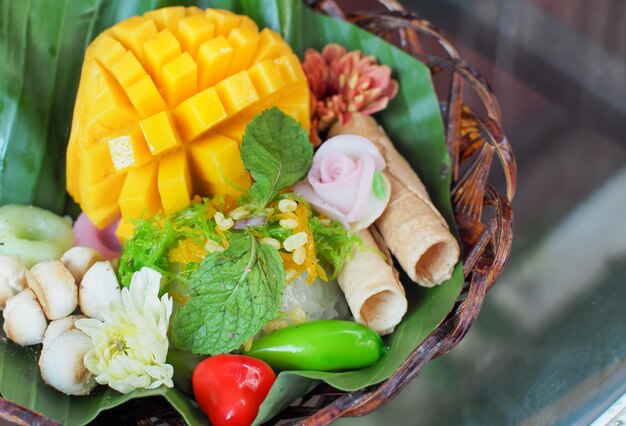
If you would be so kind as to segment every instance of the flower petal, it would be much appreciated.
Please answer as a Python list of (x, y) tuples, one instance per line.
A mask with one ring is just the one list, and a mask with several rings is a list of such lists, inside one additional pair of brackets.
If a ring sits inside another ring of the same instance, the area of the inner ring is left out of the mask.
[(93, 347), (84, 357), (85, 366), (96, 376), (97, 383), (106, 384), (123, 394), (138, 388), (153, 388), (163, 385), (170, 385), (174, 368), (165, 363), (169, 344), (167, 331), (172, 310), (172, 299), (167, 294), (159, 298), (161, 274), (149, 268), (143, 268), (132, 276), (130, 287), (122, 289), (122, 303), (113, 302), (103, 314), (104, 321), (93, 319), (82, 319), (76, 322), (78, 328), (84, 331), (91, 339)]
[(354, 232), (367, 228), (381, 216), (390, 200), (391, 192), (391, 183), (383, 174), (383, 185), (385, 192), (385, 198), (381, 200), (375, 197), (375, 196), (365, 204), (366, 208), (362, 213), (361, 218), (351, 223), (350, 222), (350, 227)]
[(354, 158), (362, 154), (367, 154), (373, 157), (375, 162), (376, 170), (381, 171), (385, 169), (386, 165), (385, 160), (375, 145), (368, 139), (362, 136), (358, 135), (342, 134), (331, 138), (324, 142), (317, 151), (313, 160), (314, 164), (330, 152), (339, 152), (345, 154)]
[[(357, 193), (353, 189), (358, 187), (362, 172), (362, 167), (359, 162), (355, 163), (354, 160), (342, 153), (336, 152), (331, 152), (324, 156), (321, 161), (315, 162), (311, 170), (308, 175), (308, 181), (311, 186), (318, 196), (333, 205), (344, 214), (347, 214), (352, 208), (356, 202)], [(332, 169), (334, 164), (341, 168), (343, 163), (345, 166), (345, 173), (341, 172), (335, 175), (335, 179), (331, 179)]]
[(349, 229), (350, 227), (346, 218), (346, 215), (335, 207), (318, 196), (307, 181), (300, 181), (294, 185), (293, 190), (303, 196), (317, 211), (324, 214), (330, 218), (341, 223), (345, 229)]

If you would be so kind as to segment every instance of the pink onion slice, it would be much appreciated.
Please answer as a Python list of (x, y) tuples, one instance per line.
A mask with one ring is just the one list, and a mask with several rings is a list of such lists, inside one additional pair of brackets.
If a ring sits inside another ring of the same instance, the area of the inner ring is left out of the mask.
[(117, 221), (101, 230), (95, 227), (84, 213), (81, 213), (75, 222), (73, 229), (76, 245), (93, 248), (99, 252), (105, 260), (109, 260), (120, 257), (121, 252), (121, 246), (115, 234), (118, 223)]

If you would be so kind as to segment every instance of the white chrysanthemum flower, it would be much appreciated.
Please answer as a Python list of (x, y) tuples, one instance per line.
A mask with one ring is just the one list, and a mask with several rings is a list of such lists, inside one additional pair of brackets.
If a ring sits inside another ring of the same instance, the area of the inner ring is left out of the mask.
[(138, 388), (151, 389), (161, 386), (173, 387), (173, 367), (165, 362), (169, 344), (167, 334), (172, 308), (172, 299), (166, 294), (159, 299), (158, 295), (160, 286), (161, 274), (149, 268), (144, 268), (133, 274), (129, 289), (122, 289), (122, 303), (115, 301), (103, 313), (103, 321), (91, 318), (78, 320), (75, 325), (92, 339), (93, 347), (84, 357), (85, 366), (95, 377), (98, 383), (106, 385), (122, 393), (128, 393)]

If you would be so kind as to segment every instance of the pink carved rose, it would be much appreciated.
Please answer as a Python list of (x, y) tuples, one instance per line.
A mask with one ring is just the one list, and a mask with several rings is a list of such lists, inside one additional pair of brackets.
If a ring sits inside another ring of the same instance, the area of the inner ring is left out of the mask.
[(386, 166), (384, 159), (374, 144), (367, 138), (356, 135), (338, 135), (324, 142), (317, 151), (314, 157), (312, 166), (306, 178), (294, 186), (294, 190), (299, 193), (320, 212), (335, 220), (339, 221), (346, 227), (356, 231), (368, 227), (381, 215), (389, 201), (391, 190), (390, 183), (382, 173)]

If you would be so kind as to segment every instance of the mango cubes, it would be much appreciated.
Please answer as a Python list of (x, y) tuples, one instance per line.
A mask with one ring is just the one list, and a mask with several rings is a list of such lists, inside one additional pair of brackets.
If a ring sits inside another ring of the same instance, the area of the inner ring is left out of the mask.
[(144, 16), (127, 19), (100, 34), (89, 46), (85, 56), (67, 152), (67, 190), (96, 226), (102, 228), (121, 217), (118, 237), (124, 239), (132, 235), (132, 219), (152, 215), (160, 211), (169, 214), (188, 206), (195, 195), (237, 197), (252, 184), (251, 179), (241, 160), (240, 145), (246, 125), (256, 114), (274, 106), (293, 116), (308, 130), (310, 123), (308, 86), (298, 59), (279, 35), (267, 28), (260, 31), (250, 18), (222, 10), (177, 6), (147, 12)]

